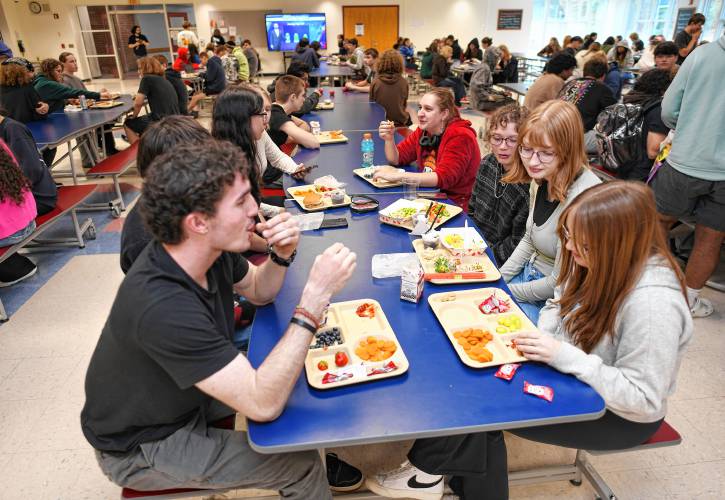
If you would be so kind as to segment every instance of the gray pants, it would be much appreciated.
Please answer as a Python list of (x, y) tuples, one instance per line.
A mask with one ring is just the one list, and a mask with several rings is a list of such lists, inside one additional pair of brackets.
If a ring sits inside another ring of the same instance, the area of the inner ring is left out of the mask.
[(122, 486), (144, 491), (177, 488), (233, 488), (237, 489), (254, 488), (278, 490), (283, 499), (331, 499), (326, 473), (319, 454), (314, 451), (267, 455), (255, 452), (249, 446), (246, 433), (242, 432), (208, 427), (206, 423), (226, 416), (207, 414), (206, 418), (201, 413), (188, 424), (163, 440), (141, 444), (137, 451), (124, 455), (96, 451), (99, 466), (112, 482)]

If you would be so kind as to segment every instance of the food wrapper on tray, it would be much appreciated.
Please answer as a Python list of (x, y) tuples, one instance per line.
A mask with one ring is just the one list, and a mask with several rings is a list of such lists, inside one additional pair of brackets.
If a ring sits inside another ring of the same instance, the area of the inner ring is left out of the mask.
[(403, 268), (409, 265), (418, 264), (418, 259), (415, 253), (393, 253), (389, 254), (375, 254), (372, 258), (372, 276), (379, 279), (397, 277), (401, 276)]
[(303, 214), (299, 214), (291, 217), (297, 221), (300, 229), (300, 231), (304, 231), (315, 230), (319, 229), (323, 221), (324, 217), (324, 212), (320, 211), (320, 212), (309, 213)]

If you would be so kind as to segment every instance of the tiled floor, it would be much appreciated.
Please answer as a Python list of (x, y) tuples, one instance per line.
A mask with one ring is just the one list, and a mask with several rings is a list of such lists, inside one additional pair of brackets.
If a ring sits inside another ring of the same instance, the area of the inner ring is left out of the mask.
[[(121, 278), (117, 253), (121, 223), (104, 213), (93, 213), (99, 236), (85, 248), (34, 254), (40, 269), (38, 275), (20, 286), (0, 291), (0, 296), (13, 317), (0, 328), (0, 499), (117, 499), (120, 491), (103, 476), (80, 429), (79, 415), (84, 399), (83, 384), (86, 368)], [(705, 295), (713, 300), (717, 312), (711, 318), (695, 320), (695, 336), (681, 367), (677, 393), (671, 402), (667, 419), (684, 437), (679, 447), (592, 458), (595, 465), (621, 499), (719, 499), (725, 497), (725, 364), (725, 294), (706, 290)], [(573, 455), (569, 451), (513, 439), (509, 440), (509, 461), (512, 469), (538, 465), (563, 463)], [(337, 450), (368, 473), (395, 465), (405, 453), (406, 443)], [(578, 488), (566, 482), (512, 488), (512, 499), (590, 499), (594, 495), (586, 483)], [(134, 198), (139, 180), (131, 175), (126, 182), (126, 199)], [(474, 113), (463, 113), (478, 128), (484, 120)], [(119, 89), (128, 92), (135, 90), (135, 82)], [(99, 84), (115, 91), (118, 87), (108, 82)]]

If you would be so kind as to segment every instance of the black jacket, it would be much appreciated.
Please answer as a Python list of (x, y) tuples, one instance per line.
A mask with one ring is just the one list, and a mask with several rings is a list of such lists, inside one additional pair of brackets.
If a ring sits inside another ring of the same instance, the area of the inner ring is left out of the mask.
[(168, 68), (165, 72), (165, 79), (170, 82), (176, 92), (178, 98), (180, 115), (188, 115), (188, 92), (186, 86), (182, 81), (180, 72), (177, 71), (172, 68)]
[(36, 113), (36, 107), (41, 98), (31, 83), (23, 86), (0, 86), (0, 103), (5, 110), (5, 116), (9, 117), (20, 122), (25, 123), (37, 120), (43, 119), (47, 116)]

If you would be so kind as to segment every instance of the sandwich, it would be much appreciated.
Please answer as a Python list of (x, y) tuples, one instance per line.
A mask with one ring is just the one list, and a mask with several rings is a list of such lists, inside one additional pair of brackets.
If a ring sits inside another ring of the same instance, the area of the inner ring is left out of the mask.
[(318, 208), (323, 206), (323, 196), (320, 194), (312, 191), (305, 194), (302, 200), (303, 207), (307, 209), (311, 209)]

